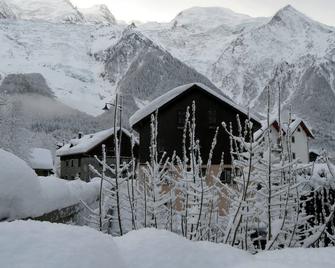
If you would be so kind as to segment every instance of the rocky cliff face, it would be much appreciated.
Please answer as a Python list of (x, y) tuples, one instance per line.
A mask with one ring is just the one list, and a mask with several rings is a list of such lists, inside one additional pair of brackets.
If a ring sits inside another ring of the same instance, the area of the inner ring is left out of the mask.
[(200, 82), (216, 89), (216, 87), (204, 76), (174, 57), (168, 52), (149, 39), (132, 27), (128, 27), (123, 33), (119, 41), (113, 46), (104, 51), (102, 54), (97, 54), (96, 57), (103, 61), (105, 65), (105, 76), (112, 84), (116, 84), (117, 90), (123, 94), (126, 105), (127, 117), (137, 110), (140, 103), (151, 100), (163, 94), (174, 87), (193, 82)]

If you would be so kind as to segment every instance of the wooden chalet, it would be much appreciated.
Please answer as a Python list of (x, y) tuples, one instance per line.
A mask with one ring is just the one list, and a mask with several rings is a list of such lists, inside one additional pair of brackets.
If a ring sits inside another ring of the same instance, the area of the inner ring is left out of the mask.
[[(223, 180), (230, 180), (231, 169), (230, 144), (230, 140), (228, 135), (224, 130), (221, 123), (232, 123), (233, 131), (236, 135), (238, 130), (237, 119), (238, 114), (242, 123), (248, 118), (248, 112), (228, 98), (200, 83), (192, 83), (175, 88), (154, 100), (149, 104), (136, 112), (130, 119), (130, 125), (135, 131), (139, 133), (139, 163), (143, 164), (149, 161), (150, 155), (149, 149), (150, 145), (151, 128), (150, 126), (152, 114), (158, 111), (158, 150), (161, 152), (165, 151), (169, 157), (176, 151), (177, 155), (182, 156), (182, 137), (187, 107), (191, 107), (194, 100), (196, 107), (196, 139), (200, 140), (201, 152), (204, 165), (206, 165), (212, 142), (217, 127), (219, 127), (219, 131), (217, 143), (212, 159), (212, 167), (219, 167), (221, 161), (222, 153), (224, 153), (225, 172), (223, 174)], [(255, 131), (262, 126), (256, 116), (250, 115)]]
[[(97, 176), (89, 169), (89, 164), (101, 171), (101, 167), (96, 160), (95, 157), (96, 156), (102, 159), (102, 145), (105, 145), (106, 150), (107, 162), (109, 165), (113, 165), (116, 161), (115, 155), (114, 136), (114, 129), (113, 128), (91, 134), (85, 135), (79, 134), (77, 138), (72, 140), (67, 144), (57, 150), (57, 155), (60, 159), (60, 178), (68, 180), (72, 180), (79, 178), (85, 181), (90, 181), (90, 179)], [(132, 154), (132, 144), (130, 132), (122, 128), (121, 135), (119, 129), (117, 132), (118, 138), (121, 139), (121, 157), (120, 159), (121, 163), (130, 161)], [(135, 155), (137, 154), (137, 149), (138, 145), (136, 140), (134, 151)]]

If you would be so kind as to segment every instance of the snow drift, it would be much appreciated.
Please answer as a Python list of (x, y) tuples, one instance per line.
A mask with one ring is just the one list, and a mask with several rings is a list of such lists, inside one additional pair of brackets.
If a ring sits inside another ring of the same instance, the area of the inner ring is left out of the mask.
[(53, 177), (39, 178), (26, 162), (6, 151), (0, 149), (0, 220), (5, 219), (9, 220), (21, 218), (37, 217), (49, 212), (77, 204), (82, 200), (88, 203), (94, 202), (98, 195), (99, 185), (97, 180), (90, 183), (86, 183), (78, 180), (74, 181), (66, 181)]
[(1, 267), (32, 267), (36, 268), (71, 267), (89, 268), (94, 267), (101, 267), (124, 268), (121, 257), (116, 245), (110, 237), (97, 232), (87, 227), (78, 227), (63, 225), (28, 221), (28, 222), (19, 221), (10, 223), (0, 223), (0, 235), (2, 243), (0, 245), (0, 251)]
[(0, 247), (0, 256), (2, 267), (46, 267), (50, 268), (57, 267), (102, 267), (123, 268), (127, 267), (148, 268), (169, 268), (173, 267), (184, 268), (222, 267), (233, 268), (268, 268), (310, 268), (333, 267), (333, 256), (335, 252), (335, 248), (301, 249), (289, 249), (278, 251), (273, 251), (252, 255), (229, 246), (205, 242), (192, 242), (169, 232), (152, 229), (146, 229), (132, 232), (122, 237), (113, 239), (111, 236), (102, 234), (86, 227), (80, 227), (29, 221), (18, 221), (10, 223), (0, 223), (0, 236), (2, 240)]

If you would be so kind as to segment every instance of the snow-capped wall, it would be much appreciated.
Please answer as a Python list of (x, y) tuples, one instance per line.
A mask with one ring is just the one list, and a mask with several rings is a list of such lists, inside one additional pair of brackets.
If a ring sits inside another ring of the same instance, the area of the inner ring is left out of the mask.
[(73, 181), (67, 181), (52, 177), (48, 177), (38, 178), (35, 172), (30, 168), (26, 162), (11, 153), (0, 149), (0, 220), (8, 220), (21, 219), (31, 217), (37, 217), (49, 212), (78, 204), (83, 200), (88, 203), (92, 203), (97, 199), (99, 188), (99, 181), (94, 181), (87, 183), (79, 180)]

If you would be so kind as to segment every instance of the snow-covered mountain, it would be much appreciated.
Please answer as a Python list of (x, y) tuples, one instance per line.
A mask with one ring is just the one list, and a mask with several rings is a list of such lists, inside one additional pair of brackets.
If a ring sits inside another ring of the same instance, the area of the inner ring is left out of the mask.
[(82, 14), (77, 10), (69, 0), (7, 0), (3, 0), (10, 6), (14, 13), (18, 18), (26, 20), (41, 20), (55, 22), (65, 22), (76, 23), (85, 21)]
[[(29, 0), (30, 6), (22, 0), (0, 0), (0, 17), (6, 19), (0, 20), (0, 83), (8, 74), (33, 72), (42, 74), (56, 97), (62, 102), (72, 107), (95, 115), (100, 113), (103, 104), (118, 89), (128, 96), (126, 100), (129, 114), (140, 105), (179, 84), (197, 81), (220, 88), (224, 93), (240, 104), (245, 105), (249, 104), (261, 114), (265, 109), (265, 85), (272, 84), (273, 112), (277, 108), (278, 83), (281, 87), (283, 107), (292, 107), (294, 113), (309, 121), (317, 135), (320, 147), (326, 145), (334, 146), (335, 118), (334, 100), (335, 96), (335, 28), (314, 21), (290, 6), (281, 9), (272, 18), (254, 18), (221, 8), (193, 8), (183, 11), (169, 23), (147, 23), (136, 27), (116, 24), (113, 15), (104, 6), (97, 6), (88, 10), (77, 10), (70, 2), (63, 0)], [(49, 7), (55, 9), (50, 17), (46, 16), (47, 8), (33, 12), (34, 7), (50, 2)], [(15, 9), (15, 3), (21, 10)], [(16, 20), (7, 20), (16, 16)], [(77, 23), (63, 24), (70, 21)], [(280, 76), (275, 72), (281, 70)]]
[(90, 8), (84, 8), (78, 9), (72, 4), (70, 0), (0, 0), (0, 19), (18, 19), (38, 21), (44, 21), (56, 23), (74, 23), (81, 24), (85, 23), (92, 24), (115, 24), (116, 22), (114, 15), (111, 12), (106, 5), (95, 5)]
[(109, 80), (112, 85), (117, 85), (117, 89), (123, 94), (126, 105), (126, 117), (131, 115), (139, 107), (141, 103), (152, 99), (163, 94), (170, 89), (180, 85), (198, 81), (203, 83), (213, 88), (217, 88), (207, 78), (174, 57), (171, 54), (138, 31), (134, 26), (129, 26), (123, 32), (121, 37), (117, 43), (106, 50), (96, 54), (96, 58), (104, 63), (105, 69), (103, 76)]
[(7, 75), (13, 73), (38, 73), (42, 74), (58, 99), (73, 108), (95, 115), (101, 112), (101, 108), (104, 102), (104, 98), (109, 98), (114, 91), (114, 87), (99, 75), (104, 71), (104, 66), (93, 57), (93, 53), (104, 49), (116, 43), (123, 29), (116, 25), (112, 27), (97, 27), (93, 25), (83, 24), (74, 24), (52, 23), (41, 21), (0, 20), (0, 85), (2, 80)]
[[(253, 18), (236, 15), (238, 19), (225, 22), (225, 10), (217, 10), (222, 13), (222, 21), (217, 25), (216, 11), (205, 8), (198, 8), (183, 12), (170, 23), (166, 24), (157, 24), (152, 23), (140, 26), (141, 31), (149, 36), (175, 56), (205, 75), (226, 94), (242, 105), (250, 105), (259, 112), (264, 113), (266, 104), (264, 87), (272, 81), (280, 79), (275, 74), (275, 70), (286, 64), (290, 67), (283, 70), (282, 81), (282, 101), (286, 107), (291, 105), (294, 113), (308, 120), (317, 134), (319, 148), (331, 143), (334, 150), (335, 116), (334, 101), (335, 96), (334, 71), (333, 67), (335, 59), (335, 28), (322, 24), (311, 19), (290, 6), (286, 6), (270, 18)], [(278, 95), (278, 87), (273, 83), (274, 97)], [(273, 100), (273, 111), (277, 110), (277, 100)], [(315, 108), (323, 104), (327, 104), (320, 109)], [(199, 34), (196, 29), (201, 29)], [(178, 24), (178, 19), (182, 21)]]
[(187, 9), (181, 12), (173, 19), (171, 23), (175, 29), (178, 27), (184, 28), (193, 33), (198, 33), (207, 31), (212, 28), (213, 29), (218, 27), (222, 25), (226, 25), (232, 28), (245, 22), (250, 21), (251, 17), (243, 14), (236, 13), (229, 9), (218, 7), (195, 7)]
[(216, 7), (210, 8), (193, 8), (183, 11), (174, 19), (169, 23), (149, 23), (138, 26), (141, 31), (170, 52), (176, 57), (180, 59), (187, 64), (195, 68), (206, 76), (210, 74), (211, 67), (223, 52), (226, 45), (243, 32), (249, 31), (268, 21), (268, 18), (253, 18), (246, 15), (239, 14), (227, 9)]
[(115, 24), (116, 22), (114, 15), (111, 12), (106, 5), (95, 5), (89, 8), (80, 8), (79, 11), (84, 17), (86, 22), (97, 24)]

